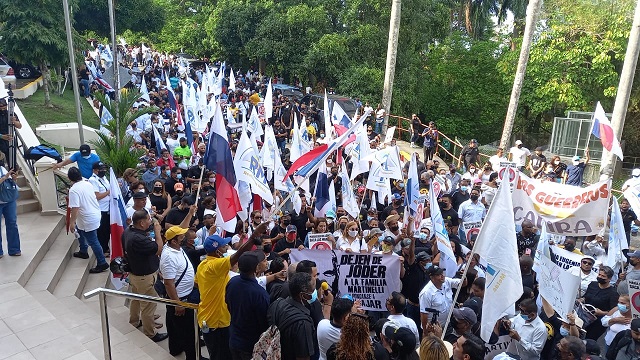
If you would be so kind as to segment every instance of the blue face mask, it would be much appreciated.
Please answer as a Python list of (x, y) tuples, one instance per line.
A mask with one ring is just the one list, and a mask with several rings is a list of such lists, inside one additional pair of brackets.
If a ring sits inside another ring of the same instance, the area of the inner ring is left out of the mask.
[(171, 174), (171, 170), (165, 170), (165, 174), (168, 176), (172, 175)]
[(382, 236), (382, 235), (378, 237), (378, 242), (382, 243), (381, 242), (383, 241), (384, 237), (384, 236)]
[(431, 264), (433, 263), (429, 262), (425, 264), (425, 269), (427, 269), (433, 265)]
[(460, 189), (462, 192), (466, 192), (468, 189), (468, 187), (466, 186), (461, 186)]
[(427, 234), (425, 233), (420, 233), (419, 235), (419, 239), (422, 240), (426, 240), (427, 238)]
[(306, 301), (310, 304), (316, 301), (318, 297), (317, 296), (317, 291), (315, 291), (310, 295), (312, 296), (311, 299), (307, 300)]
[(177, 174), (176, 178), (178, 179), (182, 179), (182, 174)]
[(624, 313), (628, 311), (628, 307), (626, 305), (622, 304), (619, 303), (617, 306), (619, 311), (622, 313)]
[(526, 321), (529, 321), (529, 316), (525, 314), (520, 314), (521, 318)]
[(405, 184), (404, 186), (404, 183), (398, 183), (398, 187), (400, 188), (404, 188)]
[(569, 330), (563, 327), (561, 327), (560, 330), (560, 335), (563, 337), (565, 337), (569, 335)]

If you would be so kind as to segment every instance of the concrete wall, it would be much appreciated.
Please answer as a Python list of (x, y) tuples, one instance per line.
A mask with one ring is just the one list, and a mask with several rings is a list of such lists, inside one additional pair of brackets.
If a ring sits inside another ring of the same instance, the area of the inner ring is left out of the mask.
[[(62, 123), (58, 124), (46, 124), (36, 127), (36, 134), (47, 142), (69, 148), (78, 149), (81, 144), (79, 138), (78, 123)], [(83, 124), (83, 130), (85, 142), (98, 139), (96, 130)]]

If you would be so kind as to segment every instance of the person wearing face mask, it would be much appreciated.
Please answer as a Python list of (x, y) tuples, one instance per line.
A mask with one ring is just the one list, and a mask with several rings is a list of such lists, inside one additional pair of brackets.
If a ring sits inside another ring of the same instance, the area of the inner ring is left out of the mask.
[[(344, 216), (339, 218), (338, 217), (338, 222), (334, 225), (335, 230), (332, 235), (336, 238), (340, 237), (345, 229), (346, 229), (346, 226), (349, 221), (348, 217)], [(328, 222), (329, 220), (331, 218), (328, 218)], [(327, 223), (330, 225), (330, 222)]]
[(419, 293), (429, 281), (429, 277), (426, 270), (432, 266), (431, 257), (426, 251), (421, 251), (414, 255), (415, 251), (415, 242), (412, 241), (409, 251), (409, 255), (405, 260), (403, 264), (404, 271), (401, 274), (402, 287), (401, 292), (406, 299), (406, 315), (413, 320), (418, 330), (419, 336), (422, 336), (422, 330), (420, 316)]
[(562, 319), (554, 310), (551, 304), (541, 297), (543, 311), (540, 312), (539, 316), (545, 325), (547, 332), (547, 339), (544, 347), (541, 353), (541, 359), (557, 359), (558, 343), (567, 336), (574, 336), (578, 337), (580, 333), (579, 329), (583, 326), (583, 322), (574, 312), (567, 314), (567, 320)]
[[(387, 217), (391, 215), (392, 210), (394, 210), (402, 217), (404, 213), (404, 207), (403, 205), (404, 201), (403, 196), (399, 193), (394, 193), (391, 197), (392, 201), (393, 202), (382, 211), (382, 219), (384, 219), (389, 218)], [(386, 229), (386, 223), (384, 226), (385, 226)]]
[(402, 195), (402, 194), (405, 190), (405, 184), (403, 180), (398, 180), (396, 181), (395, 182), (394, 187), (392, 190), (392, 194), (397, 194)]
[(518, 305), (520, 314), (508, 320), (502, 320), (497, 322), (489, 344), (495, 343), (500, 335), (505, 332), (513, 339), (508, 346), (506, 352), (519, 355), (522, 360), (537, 360), (541, 359), (541, 354), (548, 335), (545, 325), (538, 315), (538, 307), (534, 299), (525, 299)]
[[(458, 210), (458, 214), (459, 222), (463, 224), (467, 223), (483, 221), (487, 210), (485, 206), (479, 200), (480, 194), (480, 190), (475, 188), (470, 191), (470, 195), (469, 199), (461, 204)], [(466, 238), (462, 233), (459, 235), (461, 239)]]
[(543, 174), (547, 164), (547, 160), (543, 152), (543, 147), (536, 147), (535, 152), (531, 156), (528, 168), (530, 172), (530, 176), (533, 178), (540, 178), (542, 174)]
[(351, 221), (346, 224), (345, 229), (341, 235), (336, 242), (336, 248), (344, 251), (350, 253), (352, 252), (357, 253), (368, 253), (368, 246), (367, 242), (363, 240), (361, 236), (359, 236), (359, 230), (357, 222)]
[(187, 216), (193, 211), (193, 215), (197, 209), (194, 200), (191, 196), (184, 196), (181, 200), (179, 205), (172, 208), (167, 215), (165, 219), (165, 229), (175, 226), (180, 225)]
[(98, 240), (103, 250), (105, 257), (110, 255), (110, 211), (110, 184), (108, 178), (106, 177), (107, 165), (99, 161), (93, 164), (93, 175), (88, 179), (94, 189), (101, 213), (100, 225), (97, 230), (97, 234)]
[(176, 195), (176, 184), (182, 184), (182, 190), (184, 190), (185, 183), (183, 178), (182, 171), (179, 167), (175, 166), (170, 171), (170, 177), (166, 180), (165, 185), (166, 190), (172, 197)]
[[(580, 266), (572, 267), (567, 271), (573, 275), (580, 277), (581, 281), (580, 287), (578, 289), (577, 298), (582, 298), (586, 292), (588, 287), (591, 283), (596, 281), (597, 277), (597, 273), (592, 270), (596, 260), (590, 256), (586, 255), (582, 257)], [(621, 273), (621, 277), (624, 278), (624, 277)], [(640, 266), (640, 261), (638, 261), (638, 262)]]
[(471, 187), (470, 186), (470, 181), (467, 179), (461, 179), (459, 189), (451, 193), (452, 199), (452, 205), (455, 210), (459, 212), (460, 205), (466, 201), (469, 200)]
[(79, 151), (73, 154), (67, 159), (59, 163), (54, 164), (52, 167), (55, 170), (59, 169), (75, 162), (77, 165), (83, 178), (89, 179), (93, 174), (93, 164), (100, 161), (100, 157), (96, 154), (92, 153), (90, 147), (86, 144), (82, 144), (79, 149)]
[(297, 232), (297, 228), (293, 225), (288, 225), (286, 228), (286, 235), (275, 244), (272, 251), (275, 252), (284, 259), (288, 261), (290, 252), (294, 249), (298, 249), (299, 250), (304, 249), (304, 245), (302, 241), (298, 238)]
[(468, 171), (461, 176), (463, 177), (461, 178), (469, 180), (472, 184), (475, 180), (479, 179), (480, 174), (478, 172), (476, 166), (472, 164), (468, 167)]
[(314, 301), (314, 296), (317, 292), (315, 286), (315, 281), (311, 274), (303, 272), (297, 272), (289, 278), (288, 286), (290, 295), (287, 299), (279, 298), (269, 306), (267, 316), (269, 324), (277, 326), (280, 332), (281, 355), (283, 360), (304, 359), (309, 359), (317, 353), (314, 345), (317, 341), (315, 332), (316, 332), (313, 320), (310, 311), (305, 305)]
[(630, 325), (632, 318), (630, 299), (629, 295), (621, 295), (618, 299), (618, 304), (601, 319), (602, 326), (608, 327), (605, 336), (605, 343), (606, 345), (605, 352), (611, 344), (614, 338), (619, 332), (630, 329)]
[(141, 178), (149, 192), (153, 189), (153, 184), (160, 176), (160, 167), (158, 166), (155, 158), (150, 158), (146, 163), (146, 170), (143, 174)]
[(157, 180), (153, 184), (152, 190), (149, 195), (149, 200), (153, 209), (154, 207), (155, 218), (162, 223), (162, 222), (172, 207), (172, 200), (168, 193), (165, 190), (163, 181)]
[(616, 290), (616, 287), (611, 284), (611, 279), (614, 274), (613, 268), (606, 266), (600, 266), (598, 274), (597, 281), (592, 282), (588, 287), (583, 297), (577, 300), (595, 307), (595, 314), (598, 319), (584, 328), (587, 331), (586, 338), (596, 340), (605, 332), (606, 328), (602, 326), (601, 320), (603, 316), (607, 315), (609, 311), (617, 306), (619, 295)]
[(518, 167), (519, 171), (524, 171), (525, 167), (527, 164), (527, 159), (531, 156), (531, 152), (523, 146), (523, 142), (521, 140), (517, 140), (514, 147), (511, 148), (508, 155), (509, 161), (515, 162), (517, 167)]
[(275, 222), (275, 225), (270, 232), (269, 239), (272, 244), (276, 244), (281, 239), (285, 238), (286, 230), (289, 225), (291, 225), (291, 216), (288, 211), (284, 211), (282, 215), (279, 219), (280, 220)]
[(640, 319), (635, 319), (631, 321), (629, 329), (620, 332), (616, 335), (609, 348), (606, 354), (606, 359), (611, 360), (632, 360), (637, 359), (640, 355)]
[(198, 323), (201, 329), (211, 359), (223, 360), (232, 358), (229, 346), (229, 329), (231, 318), (226, 302), (226, 288), (230, 279), (229, 272), (232, 267), (237, 264), (241, 255), (249, 250), (254, 246), (261, 246), (261, 239), (267, 228), (268, 224), (263, 222), (254, 232), (247, 242), (241, 245), (237, 251), (226, 258), (222, 255), (230, 248), (231, 237), (224, 238), (217, 235), (210, 235), (203, 243), (208, 256), (199, 265), (196, 274), (196, 282), (199, 288), (201, 298), (198, 313)]
[[(176, 166), (174, 161), (170, 154), (169, 150), (165, 149), (162, 149), (160, 156), (160, 157), (157, 161), (157, 165), (162, 166), (162, 165), (166, 165), (169, 169), (173, 169)], [(170, 173), (166, 175), (170, 176)]]

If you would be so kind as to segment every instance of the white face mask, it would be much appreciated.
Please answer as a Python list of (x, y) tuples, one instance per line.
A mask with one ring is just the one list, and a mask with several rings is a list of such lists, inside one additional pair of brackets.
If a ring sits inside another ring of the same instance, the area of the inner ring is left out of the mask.
[(356, 237), (358, 233), (357, 229), (356, 231), (348, 231), (349, 236), (354, 237)]

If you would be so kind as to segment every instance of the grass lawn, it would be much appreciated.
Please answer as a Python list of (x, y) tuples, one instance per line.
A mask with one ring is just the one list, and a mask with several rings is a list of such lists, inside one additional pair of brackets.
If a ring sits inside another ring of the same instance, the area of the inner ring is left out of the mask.
[[(73, 89), (68, 88), (62, 97), (51, 92), (51, 101), (54, 107), (50, 108), (44, 108), (44, 92), (41, 88), (31, 96), (26, 99), (16, 99), (16, 102), (34, 131), (40, 125), (44, 124), (77, 122)], [(99, 128), (99, 118), (86, 100), (87, 99), (81, 98), (83, 124), (95, 128)]]

